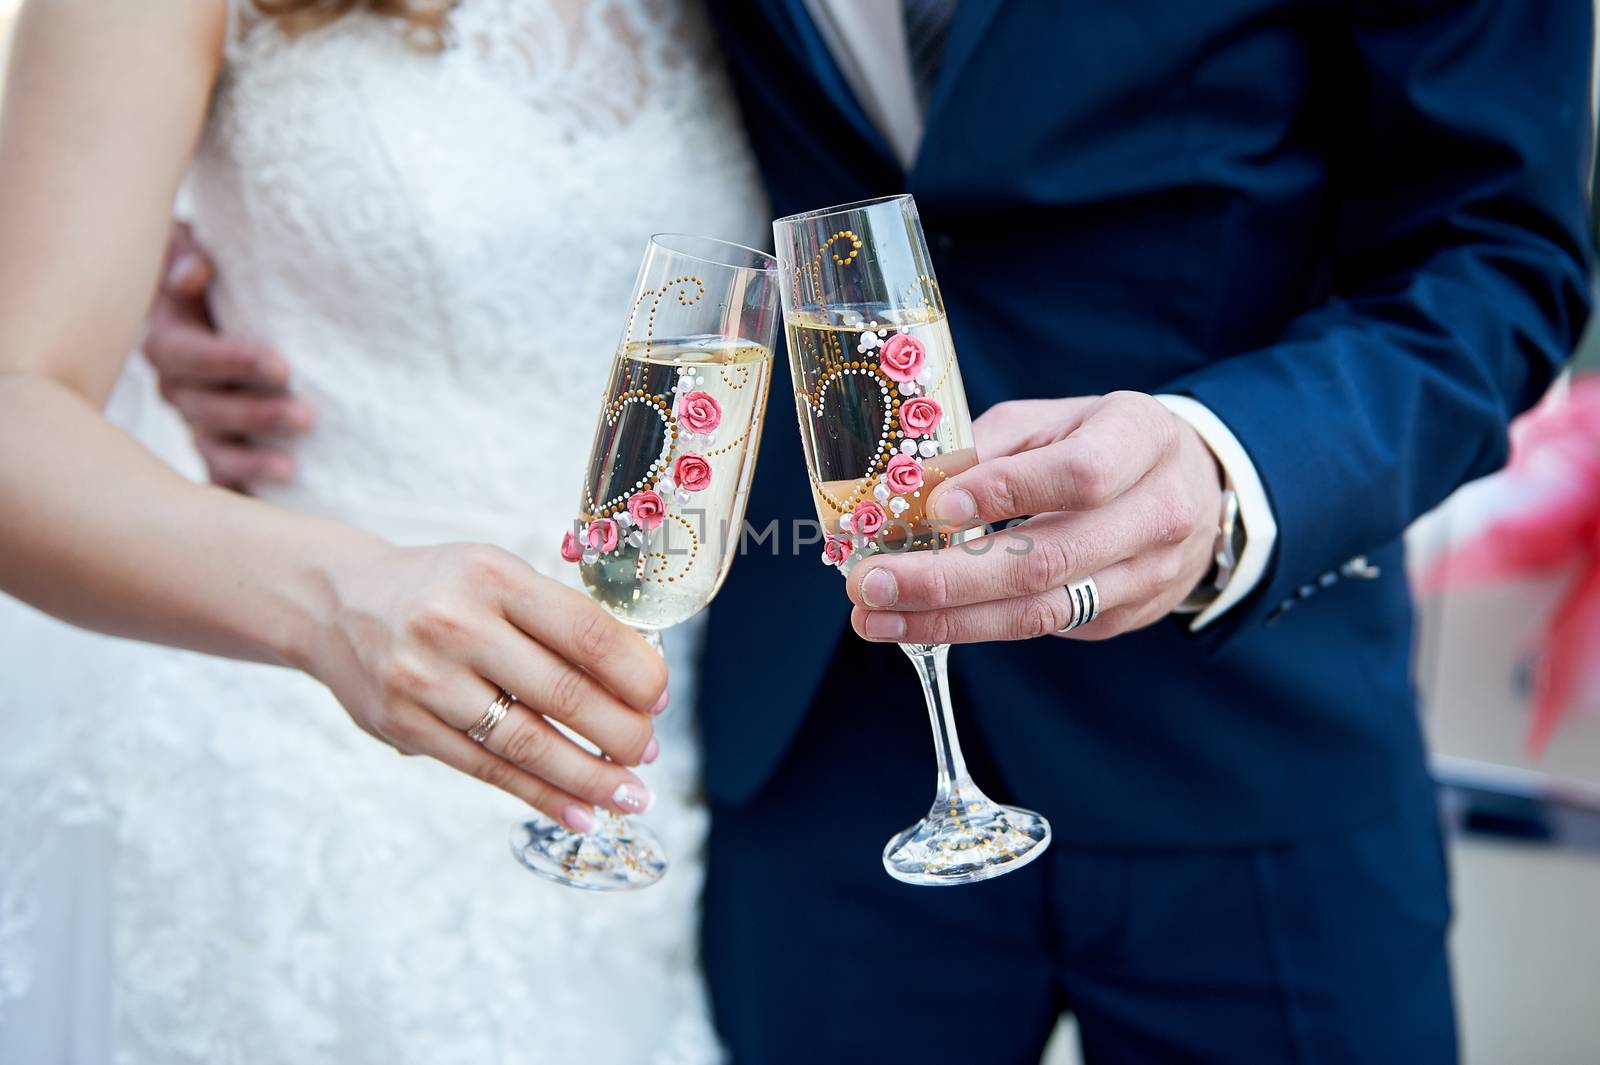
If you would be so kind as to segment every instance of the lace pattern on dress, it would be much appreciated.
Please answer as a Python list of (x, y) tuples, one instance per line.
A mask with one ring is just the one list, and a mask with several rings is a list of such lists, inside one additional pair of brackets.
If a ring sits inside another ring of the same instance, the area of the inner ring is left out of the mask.
[[(549, 574), (571, 580), (553, 547), (579, 490), (601, 390), (647, 235), (669, 229), (764, 244), (769, 214), (699, 8), (665, 0), (465, 0), (453, 11), (451, 46), (437, 54), (410, 47), (393, 19), (359, 12), (291, 41), (240, 0), (236, 14), (210, 116), (188, 183), (195, 232), (219, 264), (212, 311), (227, 332), (273, 344), (296, 368), (295, 388), (318, 409), (317, 429), (298, 445), (299, 481), (265, 495), (273, 502), (362, 524), (402, 543), (474, 538), (503, 544)], [(674, 665), (674, 710), (658, 724), (662, 757), (641, 773), (659, 796), (649, 818), (675, 860), (663, 884), (632, 896), (591, 896), (535, 881), (505, 854), (515, 802), (426, 760), (399, 758), (358, 731), (324, 689), (297, 673), (28, 628), (29, 658), (60, 656), (60, 671), (25, 666), (27, 708), (3, 724), (29, 742), (0, 755), (0, 1057), (5, 1057), (4, 1016), (52, 946), (27, 942), (26, 865), (68, 810), (97, 812), (108, 836), (106, 853), (84, 856), (83, 876), (103, 880), (111, 944), (110, 1025), (117, 1065), (609, 1062), (704, 1065), (720, 1060), (696, 966), (695, 910), (706, 827), (685, 658)]]

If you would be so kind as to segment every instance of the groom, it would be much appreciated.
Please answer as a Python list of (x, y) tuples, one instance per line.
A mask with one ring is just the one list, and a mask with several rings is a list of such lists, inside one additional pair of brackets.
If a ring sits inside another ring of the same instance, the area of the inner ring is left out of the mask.
[[(1505, 424), (1548, 386), (1588, 313), (1585, 219), (1591, 17), (1588, 1), (1360, 0), (1076, 0), (722, 0), (711, 4), (778, 215), (907, 189), (918, 199), (979, 428), (981, 463), (929, 502), (952, 516), (997, 522), (1034, 514), (1034, 552), (905, 556), (858, 567), (842, 591), (811, 547), (743, 558), (712, 610), (700, 707), (713, 818), (703, 946), (721, 1031), (740, 1063), (1036, 1060), (1059, 1012), (1076, 1013), (1088, 1062), (1441, 1063), (1456, 1059), (1445, 937), (1449, 913), (1442, 849), (1408, 675), (1411, 620), (1400, 535), (1416, 516), (1505, 459)], [(932, 757), (916, 684), (895, 640), (952, 640), (954, 693), (973, 776), (992, 796), (1042, 811), (1054, 825), (1054, 846), (1028, 870), (953, 892), (907, 887), (882, 874), (877, 852), (929, 802)], [(748, 507), (754, 527), (811, 513), (795, 434), (774, 429)], [(1103, 613), (1069, 635), (1067, 583), (1096, 578)], [(218, 476), (246, 481), (271, 456), (235, 449), (212, 457)], [(151, 345), (178, 389), (193, 350), (164, 346), (159, 323)], [(789, 419), (789, 397), (775, 396), (774, 423)]]

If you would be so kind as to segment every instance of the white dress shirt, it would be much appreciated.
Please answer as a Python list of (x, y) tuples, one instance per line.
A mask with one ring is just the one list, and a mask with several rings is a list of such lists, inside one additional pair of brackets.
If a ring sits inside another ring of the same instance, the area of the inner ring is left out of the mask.
[[(804, 0), (814, 23), (866, 115), (884, 137), (903, 168), (912, 169), (922, 139), (925, 118), (917, 101), (902, 13), (903, 0)], [(1245, 542), (1232, 575), (1217, 597), (1193, 618), (1190, 630), (1199, 631), (1247, 596), (1264, 576), (1278, 535), (1270, 502), (1255, 466), (1233, 432), (1207, 406), (1188, 396), (1163, 395), (1155, 397), (1196, 430), (1222, 469), (1226, 486), (1236, 493)]]

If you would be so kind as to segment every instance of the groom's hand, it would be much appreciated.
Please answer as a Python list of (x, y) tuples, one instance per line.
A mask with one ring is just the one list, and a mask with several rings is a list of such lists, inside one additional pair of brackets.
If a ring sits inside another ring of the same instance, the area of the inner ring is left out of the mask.
[(1032, 638), (1057, 632), (1072, 616), (1067, 583), (1093, 576), (1100, 592), (1101, 611), (1091, 623), (1069, 633), (1070, 638), (1101, 639), (1142, 627), (1168, 614), (1188, 596), (1209, 571), (1221, 507), (1220, 469), (1195, 430), (1147, 394), (1121, 391), (1106, 396), (1008, 402), (993, 407), (974, 423), (979, 463), (942, 483), (929, 497), (929, 511), (937, 520), (960, 527), (1032, 516), (1010, 529), (945, 550), (878, 556), (855, 567), (847, 582), (855, 630), (866, 639), (901, 642), (951, 643)]
[(159, 377), (162, 395), (174, 405), (193, 430), (195, 443), (214, 483), (239, 490), (267, 481), (289, 482), (295, 473), (293, 457), (282, 444), (284, 437), (309, 431), (315, 418), (310, 407), (289, 393), (289, 366), (281, 355), (260, 345), (218, 334), (210, 316), (205, 296), (214, 277), (213, 265), (183, 224), (174, 225), (162, 285), (148, 323), (143, 350)]

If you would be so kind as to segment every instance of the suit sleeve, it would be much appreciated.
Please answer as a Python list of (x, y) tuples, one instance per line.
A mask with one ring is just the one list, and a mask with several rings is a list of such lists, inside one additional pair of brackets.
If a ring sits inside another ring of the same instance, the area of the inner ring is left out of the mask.
[(1593, 125), (1590, 109), (1593, 17), (1589, 0), (1380, 0), (1348, 6), (1348, 28), (1360, 89), (1343, 114), (1336, 186), (1340, 221), (1330, 300), (1293, 321), (1276, 344), (1214, 363), (1163, 388), (1194, 397), (1216, 414), (1243, 444), (1267, 489), (1278, 526), (1276, 555), (1266, 581), (1215, 630), (1260, 623), (1281, 600), (1349, 558), (1384, 545), (1463, 483), (1498, 469), (1507, 457), (1507, 423), (1541, 395), (1572, 351), (1589, 313), (1588, 183)]

